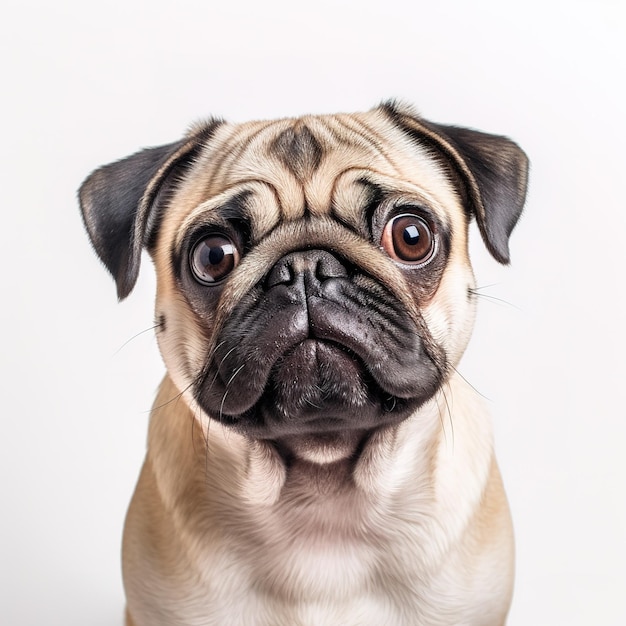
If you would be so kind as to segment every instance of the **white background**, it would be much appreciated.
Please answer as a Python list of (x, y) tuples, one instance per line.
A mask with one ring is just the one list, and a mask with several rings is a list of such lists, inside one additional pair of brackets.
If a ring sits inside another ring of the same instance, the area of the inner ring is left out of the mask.
[(0, 23), (1, 290), (0, 553), (0, 623), (4, 626), (105, 626), (122, 624), (123, 596), (118, 563), (123, 518), (143, 456), (148, 412), (163, 369), (150, 329), (154, 278), (147, 258), (135, 293), (117, 305), (114, 284), (92, 252), (79, 217), (74, 191), (91, 169), (144, 147), (176, 140), (191, 121), (214, 114), (236, 121), (304, 113), (364, 110), (391, 96), (411, 101), (428, 118), (510, 135), (527, 150), (533, 165), (527, 209), (511, 240), (512, 266), (503, 269), (489, 257), (474, 230), (472, 248), (479, 282), (484, 289), (476, 331), (460, 371), (488, 398), (495, 421), (497, 449), (514, 516), (518, 550), (517, 585), (509, 626), (626, 625), (626, 431), (625, 302), (626, 243), (625, 158), (626, 14), (624, 0), (577, 2), (442, 1), (328, 2), (166, 2), (14, 2), (5, 0)]

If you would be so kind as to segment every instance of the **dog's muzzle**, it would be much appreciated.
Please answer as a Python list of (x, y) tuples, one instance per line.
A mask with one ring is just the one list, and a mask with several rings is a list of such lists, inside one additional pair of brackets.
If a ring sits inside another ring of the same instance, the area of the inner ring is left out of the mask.
[(196, 400), (209, 415), (252, 436), (271, 439), (295, 434), (324, 433), (345, 430), (366, 430), (402, 420), (435, 393), (441, 381), (442, 373), (428, 353), (413, 321), (399, 301), (389, 289), (329, 251), (316, 249), (292, 252), (281, 258), (241, 302), (227, 321), (216, 339), (216, 349), (195, 389)]

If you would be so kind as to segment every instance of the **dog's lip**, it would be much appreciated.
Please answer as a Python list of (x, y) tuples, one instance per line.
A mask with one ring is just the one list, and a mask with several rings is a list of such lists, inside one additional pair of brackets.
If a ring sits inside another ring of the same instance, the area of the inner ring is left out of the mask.
[[(306, 338), (277, 360), (278, 368), (271, 371), (260, 394), (252, 399), (244, 394), (235, 397), (237, 404), (219, 412), (219, 421), (232, 427), (253, 438), (318, 441), (320, 445), (326, 440), (340, 441), (351, 432), (361, 432), (396, 420), (399, 412), (403, 413), (406, 402), (382, 389), (368, 372), (362, 360), (350, 350), (337, 342)], [(314, 372), (318, 367), (327, 372), (326, 377), (318, 378)]]
[[(398, 390), (389, 385), (386, 377), (377, 375), (380, 371), (380, 364), (369, 365), (366, 359), (335, 335), (329, 332), (317, 337), (303, 336), (295, 332), (291, 342), (284, 342), (281, 350), (276, 353), (261, 378), (251, 385), (245, 380), (246, 392), (235, 394), (228, 393), (228, 382), (220, 392), (211, 385), (207, 390), (212, 396), (213, 413), (219, 416), (220, 421), (236, 426), (245, 423), (250, 432), (256, 430), (252, 425), (256, 420), (253, 415), (259, 416), (265, 414), (264, 421), (274, 422), (274, 413), (266, 414), (266, 406), (275, 406), (275, 394), (272, 381), (274, 369), (281, 360), (286, 358), (300, 347), (313, 346), (329, 348), (346, 359), (346, 364), (352, 363), (360, 380), (363, 397), (368, 396), (367, 407), (386, 421), (383, 415), (397, 412), (397, 408), (415, 400), (413, 396), (402, 389)], [(335, 432), (353, 427), (354, 423), (351, 419), (342, 417), (342, 406), (321, 415), (312, 404), (310, 411), (301, 411), (294, 428), (300, 429), (304, 423), (310, 430)], [(289, 434), (290, 422), (288, 415), (284, 415), (280, 427), (281, 433)], [(257, 370), (257, 376), (262, 375), (261, 371)]]
[[(361, 366), (385, 393), (400, 398), (410, 399), (414, 394), (414, 386), (412, 378), (407, 372), (400, 358), (392, 356), (392, 353), (410, 352), (413, 347), (406, 346), (414, 335), (414, 331), (403, 329), (398, 333), (390, 333), (387, 338), (393, 344), (387, 347), (373, 337), (378, 330), (368, 321), (359, 320), (355, 323), (354, 312), (348, 310), (340, 303), (313, 296), (308, 299), (306, 309), (300, 305), (283, 307), (272, 318), (274, 327), (281, 330), (273, 332), (263, 342), (254, 340), (250, 354), (254, 354), (256, 366), (252, 373), (247, 366), (249, 354), (242, 354), (237, 346), (225, 344), (215, 354), (214, 367), (219, 373), (222, 388), (226, 389), (236, 375), (247, 391), (248, 403), (241, 395), (238, 402), (231, 396), (228, 401), (233, 407), (229, 412), (243, 413), (260, 398), (276, 363), (299, 345), (309, 340), (327, 343), (357, 358)], [(247, 374), (248, 378), (242, 382), (239, 367)], [(388, 375), (392, 368), (395, 374)]]
[[(346, 366), (353, 364), (354, 370), (360, 371), (359, 378), (379, 396), (394, 396), (382, 387), (371, 372), (363, 356), (354, 350), (339, 338), (329, 334), (319, 335), (313, 331), (307, 334), (295, 331), (289, 342), (286, 335), (282, 337), (282, 344), (274, 345), (264, 357), (264, 366), (256, 369), (254, 382), (250, 385), (250, 379), (245, 379), (241, 382), (248, 393), (240, 393), (235, 396), (228, 394), (226, 403), (221, 403), (220, 415), (241, 416), (259, 404), (272, 386), (272, 380), (278, 366), (289, 359), (298, 350), (310, 350), (313, 360), (318, 349), (322, 347), (326, 352), (330, 351), (335, 352), (337, 357), (343, 359)], [(225, 370), (225, 374), (219, 373), (225, 390), (229, 389), (229, 385), (238, 375), (239, 368), (245, 374), (245, 367), (237, 366)], [(226, 364), (229, 357), (228, 353), (222, 360), (222, 364)], [(236, 372), (229, 376), (230, 369)], [(335, 421), (329, 419), (329, 425)]]

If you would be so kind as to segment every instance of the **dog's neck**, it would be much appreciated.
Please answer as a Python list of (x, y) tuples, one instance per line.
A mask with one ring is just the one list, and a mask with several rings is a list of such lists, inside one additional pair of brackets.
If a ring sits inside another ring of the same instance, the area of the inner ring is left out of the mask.
[[(430, 401), (412, 417), (399, 424), (368, 433), (357, 431), (339, 436), (333, 443), (327, 438), (292, 437), (278, 445), (274, 442), (251, 440), (191, 409), (170, 379), (166, 377), (160, 389), (151, 418), (148, 446), (150, 458), (162, 457), (154, 465), (161, 468), (162, 476), (156, 476), (162, 496), (167, 500), (184, 491), (182, 485), (187, 483), (209, 493), (227, 493), (241, 495), (249, 504), (270, 506), (296, 493), (303, 497), (333, 493), (352, 498), (363, 492), (371, 504), (372, 499), (383, 501), (391, 494), (396, 493), (410, 480), (412, 490), (418, 481), (426, 491), (432, 482), (441, 438), (446, 436), (442, 427), (447, 419), (445, 399), (437, 397)], [(204, 481), (215, 483), (212, 489), (204, 489)]]

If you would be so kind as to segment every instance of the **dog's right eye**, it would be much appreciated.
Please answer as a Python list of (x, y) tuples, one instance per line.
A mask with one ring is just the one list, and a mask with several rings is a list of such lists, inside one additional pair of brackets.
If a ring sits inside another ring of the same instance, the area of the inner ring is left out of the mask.
[(208, 236), (200, 241), (193, 247), (190, 259), (190, 264), (193, 274), (197, 281), (205, 285), (214, 285), (220, 283), (236, 266), (240, 259), (240, 253), (232, 240), (222, 234), (214, 234)]

